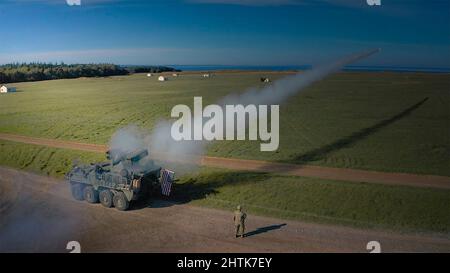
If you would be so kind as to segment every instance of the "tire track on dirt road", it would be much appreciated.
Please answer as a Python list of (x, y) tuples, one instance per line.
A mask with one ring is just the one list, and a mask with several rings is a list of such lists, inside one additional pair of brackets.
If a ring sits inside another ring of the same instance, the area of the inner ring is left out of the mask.
[[(206, 156), (201, 157), (201, 164), (205, 166), (246, 171), (252, 171), (274, 173), (288, 175), (319, 178), (333, 180), (382, 184), (411, 186), (418, 187), (427, 187), (443, 189), (450, 189), (450, 177), (433, 175), (421, 175), (405, 173), (392, 173), (373, 171), (315, 166), (273, 162), (257, 160), (249, 160), (230, 158), (225, 158)], [(109, 149), (106, 145), (84, 143), (55, 139), (39, 138), (12, 134), (0, 133), (0, 139), (3, 140), (50, 147), (103, 153)]]

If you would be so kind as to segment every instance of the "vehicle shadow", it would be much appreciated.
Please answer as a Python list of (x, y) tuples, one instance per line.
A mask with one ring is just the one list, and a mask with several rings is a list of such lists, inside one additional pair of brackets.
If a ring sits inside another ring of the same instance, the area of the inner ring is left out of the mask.
[[(154, 192), (149, 198), (132, 202), (129, 210), (137, 210), (147, 208), (158, 208), (169, 207), (175, 205), (188, 203), (192, 201), (208, 198), (208, 196), (218, 193), (218, 189), (226, 185), (243, 185), (249, 183), (257, 183), (266, 180), (270, 178), (270, 174), (261, 172), (249, 172), (239, 171), (235, 172), (225, 171), (218, 171), (218, 172), (208, 176), (205, 178), (191, 178), (187, 181), (182, 183), (175, 183), (170, 197), (163, 196), (160, 192)], [(237, 204), (230, 204), (230, 208), (234, 208)]]
[(268, 226), (264, 227), (258, 228), (256, 230), (249, 232), (246, 233), (245, 232), (244, 237), (248, 237), (257, 235), (263, 233), (269, 232), (275, 230), (277, 230), (288, 224), (284, 223), (283, 224), (273, 225)]
[(143, 199), (140, 199), (132, 202), (128, 210), (132, 211), (135, 210), (139, 210), (147, 208), (160, 208), (169, 207), (174, 205), (178, 203), (172, 200), (164, 200), (163, 201), (162, 196), (157, 196), (155, 197), (151, 197)]

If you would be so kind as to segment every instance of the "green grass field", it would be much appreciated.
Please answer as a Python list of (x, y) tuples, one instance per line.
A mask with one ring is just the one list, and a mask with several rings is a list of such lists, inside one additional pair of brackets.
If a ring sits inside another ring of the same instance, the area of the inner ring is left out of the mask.
[[(249, 172), (240, 172), (209, 168), (201, 168), (194, 172), (180, 177), (175, 187), (171, 199), (179, 202), (222, 209), (231, 210), (238, 204), (243, 204), (250, 214), (271, 216), (280, 218), (358, 227), (420, 232), (433, 232), (450, 234), (450, 195), (448, 190), (444, 190), (347, 182)], [(104, 160), (103, 155), (95, 153), (88, 153), (0, 141), (0, 164), (30, 171), (47, 174), (61, 178), (71, 167), (72, 159), (77, 158), (85, 162)]]
[[(208, 154), (215, 156), (265, 160), (336, 167), (441, 175), (450, 176), (450, 91), (450, 74), (380, 73), (340, 73), (315, 84), (280, 107), (280, 149), (276, 152), (259, 152), (259, 142), (239, 141), (217, 142), (209, 147)], [(176, 200), (223, 209), (231, 209), (238, 203), (243, 203), (250, 213), (300, 220), (364, 227), (449, 233), (450, 221), (450, 193), (446, 190), (345, 182), (247, 172), (236, 172), (202, 167), (198, 172), (182, 176), (175, 190)], [(258, 81), (262, 74), (228, 73), (207, 80), (197, 75), (184, 75), (163, 83), (139, 74), (121, 77), (62, 80), (14, 84), (20, 92), (0, 95), (0, 132), (101, 144), (106, 144), (117, 129), (132, 123), (150, 130), (157, 121), (168, 117), (173, 106), (180, 103), (191, 105), (195, 96), (203, 96), (204, 105), (216, 102), (221, 97), (233, 91), (240, 92), (251, 86), (264, 86)], [(104, 160), (104, 155), (0, 141), (0, 164), (30, 171), (61, 177), (71, 168), (72, 160), (77, 159), (87, 162)]]
[[(208, 155), (251, 159), (259, 159), (336, 167), (430, 174), (450, 176), (450, 134), (449, 130), (450, 110), (450, 75), (441, 74), (387, 73), (341, 73), (320, 81), (282, 105), (280, 115), (280, 147), (277, 152), (259, 152), (259, 142), (241, 141), (223, 141), (209, 146)], [(35, 136), (95, 143), (107, 143), (111, 135), (119, 128), (132, 123), (150, 130), (157, 120), (168, 117), (173, 106), (180, 103), (191, 105), (195, 96), (203, 96), (205, 106), (233, 91), (241, 92), (252, 86), (263, 86), (258, 80), (264, 74), (228, 73), (207, 80), (197, 75), (183, 75), (163, 83), (140, 74), (107, 78), (88, 78), (13, 84), (20, 92), (0, 95), (0, 132), (14, 133)], [(426, 98), (429, 99), (411, 110), (417, 104)]]

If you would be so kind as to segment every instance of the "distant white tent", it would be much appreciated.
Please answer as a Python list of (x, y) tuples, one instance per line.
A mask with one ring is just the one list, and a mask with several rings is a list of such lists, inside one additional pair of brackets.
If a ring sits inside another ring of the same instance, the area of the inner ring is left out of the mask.
[(158, 81), (166, 81), (166, 78), (163, 76), (159, 76), (158, 79)]
[(148, 72), (147, 77), (152, 77), (152, 75), (153, 74), (149, 73)]
[(16, 92), (16, 88), (14, 87), (8, 87), (3, 85), (3, 86), (0, 87), (0, 93)]
[(210, 76), (210, 74), (203, 74), (202, 76), (205, 78), (209, 78)]
[(178, 74), (177, 73), (173, 73), (172, 76), (174, 77), (178, 77)]

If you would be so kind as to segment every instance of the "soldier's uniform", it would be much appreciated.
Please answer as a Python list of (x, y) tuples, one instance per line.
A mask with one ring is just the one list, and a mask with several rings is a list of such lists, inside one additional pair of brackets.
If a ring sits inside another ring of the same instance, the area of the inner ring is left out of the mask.
[(246, 213), (242, 212), (242, 210), (241, 206), (238, 206), (236, 211), (234, 213), (234, 223), (236, 228), (236, 232), (235, 236), (236, 238), (239, 237), (239, 232), (242, 239), (243, 238), (245, 233), (245, 225)]

